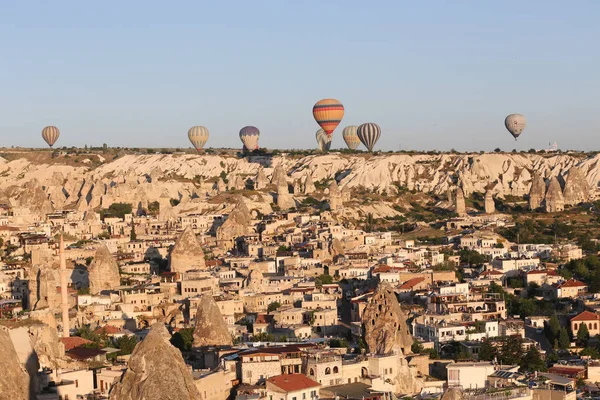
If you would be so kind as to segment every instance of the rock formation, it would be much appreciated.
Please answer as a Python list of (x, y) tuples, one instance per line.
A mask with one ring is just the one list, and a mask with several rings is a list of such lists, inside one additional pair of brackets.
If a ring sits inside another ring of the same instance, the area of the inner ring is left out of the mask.
[(387, 282), (380, 282), (369, 302), (363, 314), (362, 322), (365, 328), (365, 340), (370, 352), (379, 355), (386, 355), (398, 352), (405, 354), (409, 353), (413, 342), (406, 323), (406, 317), (403, 312), (392, 288)]
[(278, 164), (274, 169), (271, 180), (271, 184), (275, 185), (276, 187), (283, 186), (285, 185), (287, 188), (287, 175), (281, 165), (282, 164)]
[(564, 199), (559, 181), (556, 177), (552, 177), (549, 184), (548, 189), (546, 193), (545, 200), (545, 210), (550, 213), (559, 212), (564, 210)]
[(494, 199), (493, 197), (492, 190), (488, 189), (485, 194), (484, 203), (485, 213), (488, 214), (493, 214), (496, 212)]
[(186, 365), (179, 350), (170, 344), (170, 334), (162, 324), (154, 324), (145, 339), (137, 345), (130, 358), (127, 369), (119, 382), (111, 389), (110, 400), (196, 400), (202, 398), (194, 383), (191, 371)]
[(21, 365), (8, 331), (5, 327), (0, 327), (0, 354), (3, 354), (0, 358), (0, 369), (3, 373), (0, 373), (0, 396), (4, 399), (35, 399), (35, 393), (30, 393), (30, 378), (27, 372)]
[(590, 189), (584, 173), (579, 167), (574, 167), (569, 170), (566, 180), (563, 196), (564, 196), (564, 205), (576, 205), (588, 201)]
[(416, 375), (416, 371), (410, 367), (404, 354), (410, 353), (413, 340), (408, 329), (405, 316), (391, 286), (385, 282), (380, 282), (364, 311), (362, 320), (365, 338), (370, 353), (380, 356), (388, 356), (396, 360), (396, 376), (391, 382), (395, 387), (395, 393), (416, 393), (421, 390), (422, 382)]
[(170, 254), (170, 268), (171, 272), (182, 273), (191, 270), (199, 269), (201, 270), (206, 269), (206, 267), (203, 250), (194, 232), (191, 227), (187, 227), (175, 244)]
[(106, 246), (102, 245), (97, 250), (93, 260), (88, 270), (90, 293), (93, 294), (98, 294), (107, 291), (113, 290), (119, 286), (120, 286), (120, 276), (118, 264)]
[(293, 185), (293, 191), (294, 195), (298, 195), (301, 194), (301, 185), (299, 180), (294, 180)]
[(460, 389), (456, 388), (449, 388), (444, 393), (441, 398), (441, 400), (462, 400), (464, 399), (464, 395), (462, 391)]
[(227, 188), (225, 183), (221, 177), (218, 178), (215, 188), (217, 193), (222, 193), (226, 192)]
[(546, 185), (542, 176), (536, 173), (533, 177), (530, 191), (529, 192), (529, 210), (535, 210), (541, 207), (543, 201), (545, 196), (546, 190)]
[(276, 205), (282, 210), (288, 210), (296, 206), (295, 202), (292, 196), (291, 196), (286, 182), (277, 186), (277, 200)]
[(193, 334), (195, 346), (221, 346), (232, 345), (232, 337), (228, 330), (227, 326), (217, 305), (212, 296), (212, 295), (205, 294), (201, 296), (195, 318), (195, 326)]
[(463, 190), (461, 187), (458, 187), (456, 191), (455, 198), (455, 211), (458, 216), (461, 217), (467, 216), (465, 201)]
[(343, 207), (343, 203), (342, 194), (336, 181), (334, 179), (329, 186), (329, 207), (331, 211), (335, 211)]
[(330, 252), (333, 258), (339, 255), (344, 255), (344, 247), (341, 241), (337, 238), (336, 238), (332, 240)]
[(254, 189), (256, 190), (260, 190), (264, 189), (267, 185), (267, 179), (263, 168), (259, 168), (255, 181), (254, 185)]
[(315, 192), (316, 190), (316, 188), (313, 182), (312, 177), (310, 174), (307, 174), (305, 179), (304, 188), (304, 194), (309, 195)]
[(221, 242), (229, 242), (234, 240), (238, 237), (245, 235), (248, 233), (251, 220), (250, 212), (247, 207), (243, 198), (244, 197), (239, 196), (236, 205), (223, 224), (218, 228), (216, 233), (217, 241)]
[(246, 279), (245, 286), (247, 290), (257, 293), (263, 293), (263, 284), (264, 276), (261, 271), (256, 269), (252, 269), (248, 275)]
[(37, 264), (32, 267), (29, 274), (28, 306), (30, 310), (37, 310), (46, 308), (50, 308), (55, 311), (60, 306), (60, 297), (57, 293), (56, 289), (58, 284), (57, 273), (57, 269), (49, 263), (43, 266)]
[(239, 190), (243, 190), (245, 189), (245, 185), (244, 181), (241, 177), (240, 175), (235, 175), (235, 176), (232, 180), (229, 185), (230, 189)]

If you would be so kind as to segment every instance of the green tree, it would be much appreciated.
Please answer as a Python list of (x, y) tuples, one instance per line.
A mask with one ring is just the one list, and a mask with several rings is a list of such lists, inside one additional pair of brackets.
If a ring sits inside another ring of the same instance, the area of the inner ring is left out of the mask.
[(478, 354), (479, 359), (483, 361), (492, 361), (496, 355), (497, 354), (496, 350), (494, 346), (492, 346), (490, 342), (486, 340), (487, 341), (483, 341), (479, 351)]
[(277, 310), (281, 305), (279, 302), (276, 301), (271, 303), (268, 306), (267, 311), (269, 314), (273, 311)]
[(329, 275), (327, 274), (323, 274), (315, 278), (315, 285), (317, 288), (321, 288), (323, 284), (329, 284), (333, 283), (333, 278)]
[(158, 201), (153, 201), (155, 202), (150, 202), (148, 205), (148, 210), (149, 214), (155, 217), (158, 215), (160, 209), (160, 205)]
[(570, 345), (570, 340), (569, 335), (567, 329), (563, 327), (564, 328), (561, 328), (558, 340), (558, 347), (563, 350), (569, 349)]
[(420, 342), (416, 341), (415, 340), (411, 346), (411, 352), (415, 354), (420, 354), (424, 351), (424, 347), (423, 346)]
[(545, 328), (545, 335), (549, 341), (550, 343), (554, 343), (558, 338), (560, 333), (561, 328), (560, 323), (556, 315), (553, 315), (550, 319), (548, 324)]
[(102, 211), (101, 214), (103, 217), (107, 215), (111, 215), (122, 219), (128, 214), (132, 214), (132, 205), (127, 203), (114, 203), (107, 209)]
[(587, 343), (589, 339), (589, 331), (586, 324), (585, 323), (581, 323), (576, 336), (578, 346), (585, 347), (587, 346)]
[(502, 337), (502, 344), (499, 353), (499, 360), (504, 364), (518, 364), (521, 358), (522, 352), (522, 338), (518, 336), (513, 336), (511, 337)]
[(193, 328), (184, 328), (175, 333), (172, 337), (170, 341), (172, 345), (178, 348), (182, 352), (191, 350), (193, 343)]
[(344, 339), (331, 339), (329, 342), (329, 347), (332, 348), (347, 348), (348, 346), (348, 344), (346, 340)]
[(522, 358), (519, 364), (522, 371), (538, 371), (542, 372), (547, 370), (545, 361), (544, 361), (540, 352), (535, 346), (531, 346)]
[(118, 355), (128, 355), (132, 353), (138, 341), (136, 335), (127, 335), (121, 337), (117, 339), (115, 344), (120, 350)]
[(137, 235), (135, 229), (135, 224), (133, 221), (132, 223), (130, 235), (130, 241), (136, 241), (137, 239)]

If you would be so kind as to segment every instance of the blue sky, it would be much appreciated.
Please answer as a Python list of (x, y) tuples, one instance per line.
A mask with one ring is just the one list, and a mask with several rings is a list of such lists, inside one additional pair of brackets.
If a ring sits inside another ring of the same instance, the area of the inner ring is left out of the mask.
[[(383, 134), (376, 148), (387, 150), (407, 149), (476, 150), (546, 148), (549, 141), (556, 141), (562, 149), (599, 149), (600, 117), (600, 52), (598, 47), (600, 2), (596, 1), (401, 1), (275, 1), (122, 1), (93, 2), (75, 1), (4, 2), (0, 3), (0, 145), (42, 146), (40, 132), (44, 125), (57, 125), (61, 130), (60, 145), (99, 145), (143, 147), (188, 146), (187, 129), (193, 125), (205, 125), (212, 134), (207, 146), (240, 147), (238, 132), (243, 125), (256, 125), (261, 131), (261, 146), (272, 148), (314, 148), (317, 126), (311, 115), (313, 102), (325, 97), (337, 98), (346, 106), (346, 116), (334, 134), (334, 147), (342, 147), (341, 130), (344, 125), (377, 122)], [(516, 144), (503, 126), (504, 116), (517, 111), (528, 118), (527, 128)]]

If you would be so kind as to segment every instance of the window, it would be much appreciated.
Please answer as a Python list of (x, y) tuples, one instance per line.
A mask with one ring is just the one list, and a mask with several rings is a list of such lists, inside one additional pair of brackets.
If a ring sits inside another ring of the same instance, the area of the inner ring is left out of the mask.
[(333, 373), (335, 374), (339, 373), (337, 372), (339, 371), (337, 366), (334, 366), (333, 369)]
[(327, 375), (331, 374), (331, 370), (328, 366), (325, 370), (325, 375)]

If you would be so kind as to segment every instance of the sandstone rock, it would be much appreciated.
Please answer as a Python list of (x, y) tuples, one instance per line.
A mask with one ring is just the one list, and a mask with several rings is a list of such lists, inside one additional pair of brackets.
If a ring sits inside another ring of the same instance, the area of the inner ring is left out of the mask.
[(293, 185), (293, 193), (296, 195), (301, 194), (301, 185), (299, 180), (294, 180)]
[(118, 265), (116, 261), (106, 246), (102, 245), (96, 251), (93, 261), (88, 269), (89, 285), (91, 294), (98, 294), (107, 291), (113, 290), (119, 286), (120, 286), (120, 275)]
[(257, 174), (254, 185), (254, 189), (256, 190), (260, 190), (264, 189), (267, 185), (267, 179), (263, 168), (259, 168)]
[(545, 200), (545, 210), (550, 213), (564, 211), (564, 200), (560, 184), (556, 177), (552, 177), (549, 184), (548, 189), (546, 193)]
[(112, 389), (110, 395), (110, 400), (196, 400), (202, 398), (195, 385), (191, 372), (184, 362), (180, 351), (169, 343), (170, 335), (163, 324), (156, 324), (151, 327), (150, 332), (142, 342), (137, 345), (128, 363), (128, 367), (121, 379)]
[(456, 191), (455, 206), (455, 210), (456, 214), (460, 217), (463, 217), (467, 215), (464, 195), (462, 187), (458, 187)]
[(536, 173), (533, 176), (531, 187), (529, 194), (529, 210), (535, 210), (541, 207), (543, 201), (546, 193), (546, 185), (542, 176)]
[(226, 324), (216, 303), (211, 295), (205, 294), (201, 296), (195, 318), (194, 339), (194, 345), (199, 347), (206, 346), (221, 346), (232, 345), (232, 339)]
[(244, 190), (245, 188), (245, 183), (243, 179), (242, 179), (240, 175), (235, 175), (235, 176), (230, 184), (230, 188), (232, 189), (239, 190)]
[(332, 242), (330, 251), (332, 256), (334, 257), (340, 255), (344, 255), (344, 247), (341, 241), (337, 238), (334, 238)]
[(25, 207), (29, 209), (33, 213), (39, 215), (43, 215), (54, 212), (54, 208), (48, 199), (40, 183), (37, 179), (34, 179), (24, 185), (24, 190), (16, 197), (16, 202), (18, 206)]
[(48, 263), (43, 266), (37, 264), (32, 267), (29, 273), (28, 307), (32, 310), (37, 310), (47, 308), (54, 310), (58, 309), (60, 302), (60, 297), (57, 293), (56, 289), (59, 281), (57, 275), (58, 271), (55, 265)]
[(239, 237), (247, 234), (249, 230), (249, 225), (251, 221), (250, 211), (248, 209), (242, 196), (239, 196), (236, 205), (223, 224), (218, 228), (216, 233), (217, 241), (232, 241)]
[(0, 369), (3, 373), (0, 373), (0, 397), (4, 399), (35, 399), (35, 393), (30, 393), (30, 378), (26, 371), (21, 365), (7, 329), (0, 326), (0, 354), (3, 354), (0, 358)]
[(464, 399), (464, 395), (462, 391), (460, 389), (456, 388), (450, 388), (446, 390), (446, 392), (442, 395), (441, 400), (462, 400)]
[(312, 178), (310, 174), (307, 174), (304, 185), (304, 194), (309, 195), (315, 192), (316, 190), (316, 188), (313, 182)]
[(496, 212), (494, 199), (493, 196), (492, 191), (488, 189), (486, 192), (484, 202), (485, 213), (488, 214), (493, 214)]
[(343, 203), (342, 194), (336, 181), (334, 179), (329, 187), (329, 207), (331, 211), (335, 211), (343, 207)]
[(263, 293), (264, 276), (261, 271), (256, 269), (252, 269), (248, 275), (245, 282), (245, 286), (247, 290), (256, 293)]
[(283, 186), (285, 185), (287, 188), (287, 175), (281, 165), (282, 164), (278, 164), (274, 169), (271, 180), (271, 184), (275, 185), (276, 187)]
[(171, 272), (175, 272), (182, 273), (191, 270), (199, 269), (201, 270), (206, 269), (206, 267), (203, 250), (196, 236), (191, 227), (188, 227), (182, 234), (177, 241), (170, 254), (170, 266)]
[(576, 205), (588, 201), (590, 189), (584, 172), (578, 167), (572, 167), (569, 171), (567, 176), (563, 195), (565, 205)]
[(220, 177), (217, 182), (216, 185), (216, 192), (218, 193), (222, 193), (226, 192), (226, 186), (222, 178)]
[(406, 323), (406, 317), (403, 312), (392, 288), (387, 282), (380, 282), (364, 311), (362, 321), (365, 331), (365, 340), (371, 353), (379, 355), (387, 355), (396, 352), (403, 354), (410, 353), (413, 342)]
[(290, 194), (288, 188), (287, 183), (285, 183), (277, 186), (277, 206), (282, 210), (288, 210), (296, 207), (295, 201)]

